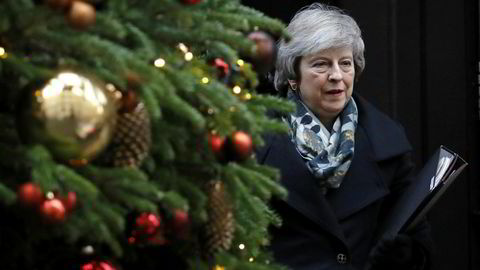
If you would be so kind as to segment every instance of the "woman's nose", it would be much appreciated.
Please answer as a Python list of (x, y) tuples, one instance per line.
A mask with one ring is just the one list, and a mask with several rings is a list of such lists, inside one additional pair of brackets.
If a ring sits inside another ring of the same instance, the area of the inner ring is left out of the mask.
[(340, 67), (338, 64), (334, 64), (330, 69), (329, 73), (328, 80), (334, 80), (332, 81), (341, 80), (343, 75), (342, 74)]

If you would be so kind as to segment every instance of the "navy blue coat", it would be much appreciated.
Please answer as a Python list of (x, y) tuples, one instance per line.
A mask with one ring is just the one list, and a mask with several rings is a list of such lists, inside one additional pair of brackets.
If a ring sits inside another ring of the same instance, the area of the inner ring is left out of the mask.
[[(339, 189), (332, 189), (324, 196), (316, 186), (316, 180), (309, 171), (287, 134), (280, 134), (265, 136), (266, 145), (257, 151), (257, 158), (260, 163), (278, 168), (281, 172), (281, 182), (287, 189), (289, 194), (286, 200), (274, 200), (271, 205), (283, 219), (283, 225), (279, 228), (271, 228), (272, 237), (271, 248), (277, 261), (297, 270), (348, 269), (363, 269), (368, 259), (368, 255), (378, 235), (378, 228), (390, 206), (406, 184), (413, 180), (412, 173), (414, 167), (410, 157), (411, 147), (401, 126), (379, 111), (361, 97), (354, 95), (359, 112), (359, 121), (355, 135), (355, 151), (351, 166)], [(410, 235), (428, 251), (432, 248), (427, 224), (423, 222)]]

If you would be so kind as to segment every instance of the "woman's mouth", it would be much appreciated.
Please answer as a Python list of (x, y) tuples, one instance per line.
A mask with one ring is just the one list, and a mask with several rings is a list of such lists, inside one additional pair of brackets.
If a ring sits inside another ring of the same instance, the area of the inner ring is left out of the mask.
[(336, 95), (341, 95), (344, 91), (340, 89), (332, 89), (334, 90), (330, 90), (326, 91), (326, 94), (331, 95), (338, 96)]

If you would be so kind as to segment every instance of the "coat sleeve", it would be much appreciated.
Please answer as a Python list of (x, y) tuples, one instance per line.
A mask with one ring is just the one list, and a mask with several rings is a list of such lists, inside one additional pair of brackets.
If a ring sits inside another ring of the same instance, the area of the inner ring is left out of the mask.
[[(433, 250), (433, 241), (431, 237), (429, 222), (424, 218), (421, 222), (411, 230), (410, 230), (405, 233), (412, 238), (415, 248), (414, 252), (416, 257), (417, 265), (416, 269), (421, 269), (426, 270), (431, 269), (431, 261)], [(401, 156), (395, 171), (395, 176), (390, 186), (391, 194), (390, 204), (388, 204), (384, 210), (388, 211), (389, 206), (391, 206), (400, 195), (402, 195), (408, 185), (415, 180), (414, 164), (412, 160), (411, 152), (407, 152)]]

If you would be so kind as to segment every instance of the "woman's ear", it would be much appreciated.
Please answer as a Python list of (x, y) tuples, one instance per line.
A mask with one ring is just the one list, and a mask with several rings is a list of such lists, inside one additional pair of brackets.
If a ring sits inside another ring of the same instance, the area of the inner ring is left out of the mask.
[(288, 82), (290, 86), (290, 88), (294, 91), (298, 90), (297, 89), (297, 82), (294, 80), (288, 80)]

